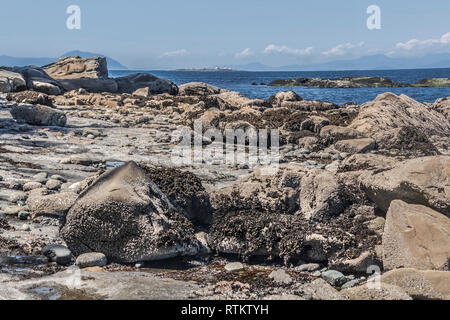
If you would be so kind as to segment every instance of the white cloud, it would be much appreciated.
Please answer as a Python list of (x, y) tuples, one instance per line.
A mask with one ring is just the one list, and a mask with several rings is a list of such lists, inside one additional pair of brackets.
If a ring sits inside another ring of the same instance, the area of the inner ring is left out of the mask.
[(188, 54), (189, 52), (185, 49), (181, 49), (179, 50), (171, 51), (163, 53), (160, 57), (161, 58), (169, 57), (184, 56)]
[(347, 42), (349, 43), (341, 44), (327, 51), (323, 51), (322, 54), (326, 56), (335, 56), (344, 55), (348, 50), (353, 49), (358, 47), (362, 47), (366, 44), (363, 42), (358, 43), (360, 44), (354, 44)]
[(278, 53), (282, 53), (296, 55), (309, 55), (312, 53), (313, 47), (308, 47), (304, 49), (296, 49), (290, 48), (286, 46), (279, 46), (272, 44), (271, 44), (265, 48), (264, 53), (268, 54), (274, 52)]
[(253, 53), (250, 48), (247, 48), (243, 50), (243, 51), (236, 53), (235, 57), (238, 58), (242, 58), (247, 57), (251, 55), (253, 55)]
[(450, 32), (448, 32), (438, 39), (430, 39), (424, 40), (412, 39), (406, 42), (400, 42), (396, 44), (396, 48), (400, 50), (411, 51), (409, 50), (417, 49), (417, 48), (421, 49), (436, 45), (443, 45), (450, 44)]

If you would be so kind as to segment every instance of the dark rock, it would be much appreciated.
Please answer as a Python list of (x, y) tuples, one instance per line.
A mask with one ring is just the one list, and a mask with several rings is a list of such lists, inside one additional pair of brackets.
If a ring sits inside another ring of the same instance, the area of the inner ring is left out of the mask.
[(113, 79), (117, 82), (119, 93), (127, 93), (131, 94), (138, 89), (148, 87), (151, 94), (160, 94), (167, 93), (171, 95), (178, 95), (178, 88), (175, 84), (168, 80), (159, 78), (147, 73), (140, 73), (118, 78)]
[(14, 92), (16, 93), (10, 93), (6, 96), (7, 100), (12, 101), (19, 103), (38, 105), (53, 106), (53, 101), (50, 97), (50, 96), (44, 93), (34, 91), (30, 91), (26, 90), (28, 91)]
[(100, 176), (92, 185), (83, 191), (78, 199), (67, 215), (60, 233), (70, 249), (77, 255), (90, 252), (100, 252), (106, 255), (109, 261), (128, 263), (150, 260), (160, 260), (183, 255), (197, 254), (200, 246), (195, 237), (192, 224), (182, 215), (177, 212), (167, 197), (148, 176), (149, 175), (132, 161)]
[(50, 262), (55, 262), (61, 265), (66, 265), (70, 263), (71, 262), (72, 254), (70, 250), (66, 247), (62, 245), (58, 244), (51, 244), (43, 248), (43, 255), (44, 255), (49, 258)]
[(338, 287), (344, 284), (347, 280), (345, 276), (345, 275), (338, 271), (334, 270), (327, 270), (321, 274), (321, 277), (326, 281), (333, 286)]
[(197, 223), (209, 224), (212, 220), (212, 210), (210, 202), (209, 195), (204, 188), (199, 178), (190, 172), (183, 172), (174, 168), (156, 168), (144, 167), (148, 175), (153, 182), (160, 188), (162, 192), (166, 194), (171, 203), (177, 207), (190, 220)]
[(65, 127), (67, 119), (64, 113), (55, 109), (46, 106), (36, 105), (27, 105), (24, 104), (20, 105), (14, 106), (10, 112), (14, 119), (20, 122), (24, 122), (31, 125), (44, 126), (54, 126)]

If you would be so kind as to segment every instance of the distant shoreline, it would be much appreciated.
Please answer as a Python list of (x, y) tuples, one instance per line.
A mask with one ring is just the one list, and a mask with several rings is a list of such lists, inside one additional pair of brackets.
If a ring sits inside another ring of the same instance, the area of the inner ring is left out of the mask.
[(427, 70), (450, 70), (450, 66), (445, 68), (410, 68), (388, 69), (360, 69), (338, 70), (269, 70), (271, 71), (263, 70), (226, 70), (204, 69), (141, 69), (125, 69), (127, 70), (121, 69), (108, 68), (109, 71), (124, 72), (188, 72), (238, 72), (261, 73), (278, 73), (282, 72), (291, 73), (297, 72), (312, 73), (318, 73), (341, 72), (376, 72), (399, 71)]

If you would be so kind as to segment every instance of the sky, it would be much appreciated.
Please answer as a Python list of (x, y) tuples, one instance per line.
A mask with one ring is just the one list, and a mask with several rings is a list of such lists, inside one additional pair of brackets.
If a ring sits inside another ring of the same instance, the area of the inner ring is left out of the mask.
[[(77, 50), (99, 53), (112, 57), (132, 69), (141, 69), (205, 67), (229, 65), (240, 65), (257, 62), (272, 66), (315, 64), (335, 60), (349, 59), (374, 54), (384, 54), (394, 57), (420, 56), (429, 53), (450, 52), (450, 0), (424, 0), (277, 0), (189, 0), (127, 0), (70, 0), (18, 0), (10, 1), (2, 0), (0, 7), (0, 54), (21, 57), (57, 57), (68, 51)], [(367, 7), (377, 4), (381, 13), (381, 29), (370, 30), (367, 26)], [(81, 13), (81, 29), (67, 29), (66, 22), (70, 15), (66, 12), (69, 5), (78, 5)]]

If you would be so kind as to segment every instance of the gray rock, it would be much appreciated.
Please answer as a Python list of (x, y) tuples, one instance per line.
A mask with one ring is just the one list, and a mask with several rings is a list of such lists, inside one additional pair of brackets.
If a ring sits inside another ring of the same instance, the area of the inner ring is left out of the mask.
[(347, 281), (346, 283), (342, 285), (341, 289), (343, 290), (351, 288), (357, 286), (360, 282), (360, 280), (359, 279), (355, 279), (353, 280)]
[(28, 196), (25, 192), (23, 192), (17, 191), (19, 192), (14, 192), (10, 194), (9, 199), (10, 202), (15, 203), (19, 202), (20, 201), (26, 201)]
[(39, 182), (43, 184), (46, 183), (48, 175), (46, 172), (42, 172), (35, 174), (32, 179), (34, 180), (33, 181)]
[(81, 268), (92, 267), (97, 266), (102, 267), (107, 265), (107, 257), (102, 253), (86, 253), (77, 257), (75, 264), (79, 267)]
[(320, 268), (320, 264), (314, 263), (306, 263), (308, 264), (303, 264), (297, 267), (296, 268), (297, 271), (302, 271), (300, 272), (307, 271), (311, 272), (319, 270)]
[(46, 215), (59, 217), (65, 215), (75, 202), (78, 197), (78, 194), (71, 192), (63, 192), (63, 193), (47, 195), (30, 195), (27, 201), (27, 204), (31, 212), (35, 216)]
[(345, 298), (338, 291), (325, 281), (319, 278), (315, 280), (310, 283), (302, 284), (297, 288), (295, 288), (296, 293), (302, 293), (302, 296), (314, 300), (344, 300)]
[(50, 190), (57, 190), (61, 187), (62, 183), (62, 181), (53, 179), (49, 179), (46, 184), (46, 188)]
[(234, 263), (229, 263), (224, 267), (226, 271), (232, 272), (239, 271), (243, 270), (244, 269), (244, 265), (242, 263), (238, 262), (232, 262)]
[(26, 90), (26, 89), (44, 93), (47, 94), (60, 94), (62, 90), (61, 84), (56, 80), (51, 77), (46, 73), (44, 69), (34, 66), (27, 66), (23, 67), (3, 67), (4, 70), (6, 70), (17, 73), (20, 73), (26, 83), (26, 87), (21, 87), (20, 90)]
[(361, 139), (356, 139), (344, 140), (338, 141), (334, 146), (338, 151), (352, 154), (359, 153), (365, 153), (375, 149), (376, 145), (376, 143), (373, 139), (369, 138), (359, 138)]
[(283, 284), (288, 285), (292, 284), (293, 280), (291, 276), (284, 270), (283, 269), (279, 269), (279, 270), (272, 271), (269, 276), (270, 279), (279, 284)]
[(419, 204), (430, 208), (450, 217), (450, 192), (448, 192), (448, 187), (450, 183), (450, 156), (438, 156), (424, 157), (413, 159), (398, 163), (393, 169), (381, 172), (371, 171), (362, 174), (359, 179), (364, 190), (370, 199), (381, 209), (387, 213), (392, 200), (400, 200), (412, 204)]
[(13, 107), (10, 112), (12, 116), (16, 121), (32, 125), (43, 126), (54, 126), (65, 127), (67, 119), (64, 113), (48, 106), (20, 104)]
[(23, 185), (23, 190), (26, 191), (31, 191), (37, 189), (42, 188), (42, 184), (40, 182), (32, 181), (30, 182), (28, 182)]
[(321, 218), (325, 216), (332, 216), (340, 213), (343, 208), (342, 192), (342, 188), (339, 183), (336, 175), (326, 170), (316, 169), (308, 172), (301, 180), (300, 205), (303, 216), (307, 219)]
[(7, 93), (21, 90), (26, 89), (26, 84), (25, 80), (21, 74), (19, 73), (9, 71), (0, 69), (0, 92)]
[(44, 255), (49, 258), (50, 262), (55, 262), (61, 265), (65, 265), (70, 264), (72, 255), (70, 250), (66, 247), (62, 245), (58, 244), (50, 244), (43, 248), (43, 255)]
[(16, 216), (20, 213), (19, 212), (27, 210), (26, 209), (26, 208), (22, 206), (9, 206), (4, 209), (3, 212), (5, 215)]
[(338, 271), (334, 270), (330, 270), (323, 272), (321, 275), (322, 278), (330, 284), (334, 286), (338, 287), (345, 283), (347, 280), (345, 276), (345, 275)]

